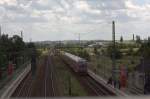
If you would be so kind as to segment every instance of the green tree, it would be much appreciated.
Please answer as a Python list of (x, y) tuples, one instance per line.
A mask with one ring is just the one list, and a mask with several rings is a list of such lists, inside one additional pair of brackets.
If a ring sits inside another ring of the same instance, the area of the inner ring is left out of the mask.
[(130, 47), (127, 54), (129, 55), (133, 55), (134, 53), (133, 49), (134, 48)]
[(116, 48), (114, 50), (113, 47), (114, 46), (110, 45), (107, 47), (107, 55), (110, 56), (111, 59), (113, 57), (113, 53), (115, 53), (115, 58), (118, 59), (122, 58), (122, 54), (120, 50), (116, 44)]
[(10, 36), (3, 34), (5, 35), (1, 35), (0, 40), (0, 65), (2, 69), (6, 70), (8, 65), (9, 61), (13, 61), (13, 64), (17, 64), (16, 65), (20, 62), (21, 58), (22, 56), (23, 58), (23, 55), (27, 56), (26, 44), (23, 42), (22, 38), (16, 35), (12, 36), (14, 37), (8, 37)]
[(6, 69), (6, 67), (10, 58), (10, 56), (12, 48), (12, 43), (8, 36), (9, 35), (2, 35), (0, 39), (0, 65), (2, 69)]
[(97, 47), (94, 47), (94, 51), (95, 55), (98, 55), (99, 53)]
[(25, 44), (22, 39), (22, 38), (17, 35), (15, 35), (11, 38), (10, 38), (13, 44), (13, 51), (18, 51), (26, 49), (25, 48)]
[(17, 68), (20, 64), (19, 64), (21, 60), (21, 58), (25, 50), (25, 44), (22, 39), (22, 38), (17, 35), (14, 35), (14, 36), (10, 38), (12, 45), (10, 53), (10, 60), (12, 60), (16, 65)]
[(143, 43), (142, 44), (139, 50), (139, 54), (143, 56), (143, 57), (148, 59), (149, 57), (150, 59), (150, 40), (148, 40)]
[(140, 36), (137, 35), (136, 38), (136, 43), (137, 43), (141, 44), (141, 40)]
[(89, 61), (90, 59), (89, 53), (85, 50), (84, 49), (82, 50), (78, 50), (77, 54), (76, 55), (81, 57), (84, 58)]

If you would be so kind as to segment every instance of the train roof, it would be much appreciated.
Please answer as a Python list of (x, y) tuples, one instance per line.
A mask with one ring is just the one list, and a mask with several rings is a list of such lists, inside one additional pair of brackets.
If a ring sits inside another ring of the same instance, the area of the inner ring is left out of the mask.
[(86, 60), (78, 56), (74, 55), (70, 53), (65, 52), (64, 54), (77, 62), (82, 61), (86, 61)]

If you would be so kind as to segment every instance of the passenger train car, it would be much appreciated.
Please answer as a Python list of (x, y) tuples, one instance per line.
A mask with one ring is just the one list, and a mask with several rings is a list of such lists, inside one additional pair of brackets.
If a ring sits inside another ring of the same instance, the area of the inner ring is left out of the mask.
[(74, 71), (75, 72), (81, 74), (87, 74), (87, 61), (84, 59), (74, 55), (66, 52), (62, 52), (63, 58), (64, 61), (71, 66), (71, 67)]

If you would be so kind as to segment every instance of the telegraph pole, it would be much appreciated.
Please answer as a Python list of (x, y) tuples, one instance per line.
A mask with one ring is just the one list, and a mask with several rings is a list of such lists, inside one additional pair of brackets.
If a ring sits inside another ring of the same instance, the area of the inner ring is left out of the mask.
[(79, 42), (79, 46), (80, 44), (80, 32), (79, 34), (79, 38), (78, 36)]
[(115, 60), (116, 56), (116, 49), (115, 36), (115, 21), (113, 21), (112, 24), (112, 37), (113, 47), (112, 60), (112, 77), (114, 84), (114, 88), (116, 85), (116, 58)]
[(79, 48), (81, 51), (81, 34), (79, 32), (78, 36), (79, 44)]
[(0, 25), (0, 38), (2, 34), (2, 29)]

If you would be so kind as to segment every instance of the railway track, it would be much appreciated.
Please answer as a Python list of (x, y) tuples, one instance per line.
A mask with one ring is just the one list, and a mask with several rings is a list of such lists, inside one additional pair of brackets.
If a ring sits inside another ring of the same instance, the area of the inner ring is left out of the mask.
[[(42, 70), (39, 70), (37, 78), (35, 85), (35, 90), (32, 91), (38, 90), (37, 91), (33, 96), (34, 97), (53, 97), (57, 96), (57, 93), (55, 89), (57, 87), (54, 85), (55, 81), (55, 75), (53, 71), (53, 65), (52, 63), (50, 54), (48, 55), (44, 58), (44, 61), (41, 68), (40, 69)], [(36, 87), (39, 86), (39, 89)]]
[(90, 90), (92, 90), (96, 96), (115, 96), (115, 94), (106, 88), (102, 85), (96, 81), (91, 77), (88, 75), (86, 76), (81, 78), (82, 81), (87, 83), (83, 83), (87, 85), (85, 86), (88, 86)]
[(29, 97), (31, 92), (32, 83), (32, 79), (31, 75), (32, 77), (31, 72), (29, 72), (29, 73), (23, 80), (19, 85), (13, 94), (12, 97)]
[(52, 97), (57, 95), (56, 94), (55, 91), (56, 93), (54, 86), (55, 86), (54, 83), (55, 82), (54, 79), (55, 75), (54, 77), (53, 67), (52, 64), (53, 66), (51, 59), (51, 55), (49, 55), (47, 61), (46, 69), (45, 76), (45, 97), (50, 96)]
[(132, 93), (134, 95), (141, 95), (145, 92), (141, 89), (139, 88), (132, 86), (134, 87), (131, 87), (130, 91), (129, 89), (130, 93)]
[[(52, 53), (49, 52), (49, 54), (43, 58), (41, 62), (39, 62), (40, 64), (37, 71), (37, 75), (36, 75), (35, 79), (32, 79), (32, 75), (31, 72), (26, 76), (15, 91), (12, 97), (52, 97), (59, 96), (59, 93), (57, 87), (57, 81), (56, 71), (54, 66), (54, 62)], [(102, 85), (96, 81), (91, 77), (89, 75), (85, 76), (81, 76), (77, 74), (71, 69), (69, 65), (64, 62), (60, 59), (62, 62), (62, 63), (66, 64), (66, 65), (73, 74), (79, 81), (86, 90), (87, 91), (89, 92), (89, 96), (115, 96), (115, 94), (110, 91)]]
[(54, 73), (53, 63), (51, 57), (52, 57), (50, 53), (49, 55), (48, 55), (44, 57), (43, 57), (42, 61), (39, 62), (37, 73), (34, 79), (32, 78), (32, 74), (30, 71), (27, 75), (19, 85), (13, 94), (12, 97), (24, 97), (22, 98), (31, 97), (53, 97), (58, 96), (57, 90), (56, 90), (57, 85), (55, 84), (56, 80), (55, 71)]
[(64, 64), (66, 64), (66, 65), (72, 74), (78, 79), (81, 84), (89, 94), (89, 96), (116, 96), (115, 93), (112, 92), (106, 88), (106, 87), (99, 83), (93, 78), (89, 75), (87, 74), (86, 76), (82, 76), (79, 74), (75, 73), (68, 63), (62, 58), (61, 58)]

